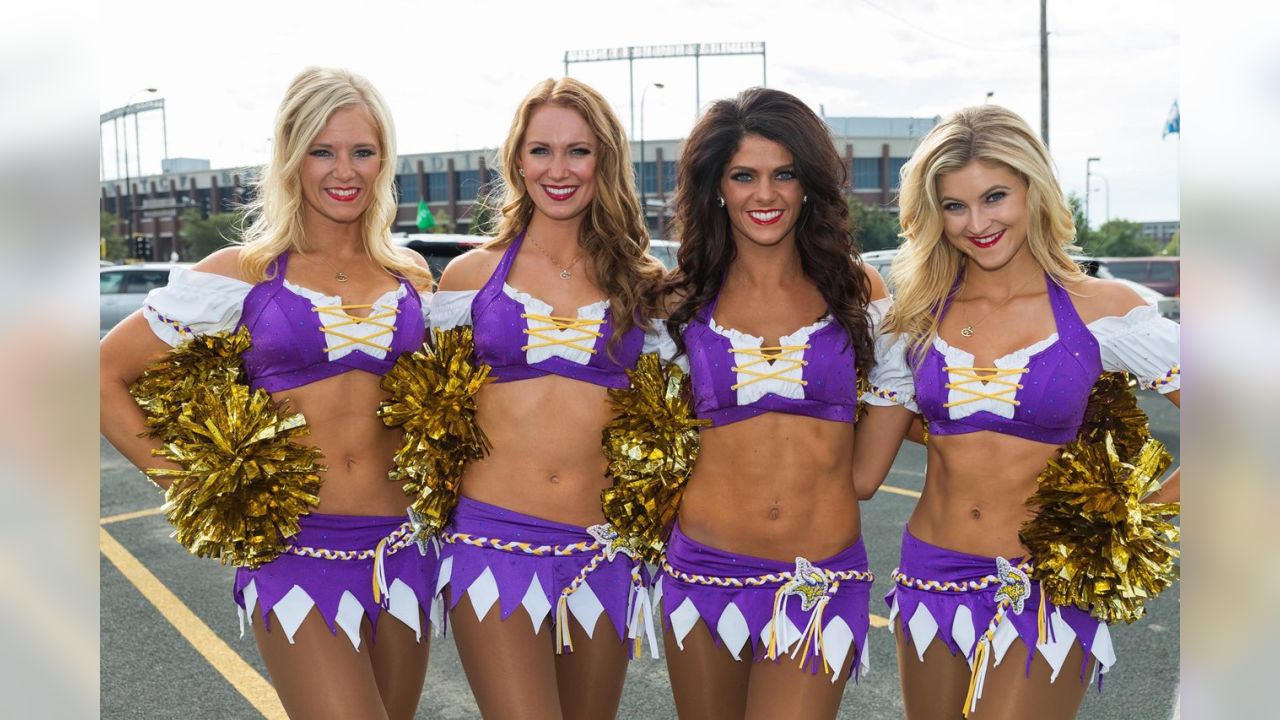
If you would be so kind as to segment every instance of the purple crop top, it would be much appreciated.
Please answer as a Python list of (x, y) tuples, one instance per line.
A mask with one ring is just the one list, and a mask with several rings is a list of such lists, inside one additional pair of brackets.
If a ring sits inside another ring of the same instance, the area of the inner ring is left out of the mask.
[[(915, 373), (915, 399), (932, 435), (960, 434), (986, 430), (1051, 444), (1063, 444), (1075, 438), (1084, 416), (1090, 391), (1104, 369), (1098, 340), (1077, 314), (1067, 291), (1045, 275), (1057, 334), (994, 361), (995, 368), (973, 368), (973, 356), (940, 340), (929, 348)], [(944, 314), (952, 301), (950, 296), (943, 308)]]
[(508, 382), (553, 374), (611, 388), (626, 388), (631, 383), (626, 371), (634, 367), (644, 344), (644, 329), (638, 325), (630, 329), (613, 350), (614, 360), (606, 348), (613, 329), (606, 301), (578, 309), (575, 317), (554, 316), (549, 306), (528, 295), (506, 287), (506, 279), (524, 238), (523, 232), (511, 242), (491, 276), (471, 301), (471, 320), (474, 330), (477, 360), (492, 367), (491, 376), (497, 382)]
[(712, 426), (722, 426), (770, 412), (793, 414), (840, 422), (854, 422), (857, 412), (857, 378), (854, 352), (841, 325), (829, 316), (780, 338), (778, 348), (761, 347), (764, 339), (719, 326), (713, 318), (718, 297), (691, 320), (683, 331), (697, 417), (711, 420)]
[[(171, 273), (169, 286), (152, 291), (144, 306), (144, 314), (160, 337), (175, 345), (189, 335), (247, 326), (252, 337), (252, 347), (242, 355), (251, 387), (276, 392), (291, 389), (357, 369), (381, 376), (389, 371), (401, 354), (421, 348), (425, 337), (425, 323), (420, 295), (405, 278), (399, 287), (367, 305), (344, 305), (340, 299), (297, 286), (285, 280), (288, 252), (273, 261), (267, 281), (252, 286), (232, 278), (180, 268)], [(352, 309), (368, 309), (369, 315), (358, 318), (346, 313)]]

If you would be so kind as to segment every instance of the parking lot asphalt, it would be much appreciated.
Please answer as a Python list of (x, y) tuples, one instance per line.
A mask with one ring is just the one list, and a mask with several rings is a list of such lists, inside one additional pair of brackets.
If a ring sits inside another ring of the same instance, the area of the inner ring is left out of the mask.
[[(250, 634), (240, 637), (239, 622), (231, 594), (233, 569), (189, 555), (169, 537), (170, 528), (159, 511), (160, 493), (103, 440), (100, 455), (101, 571), (101, 717), (111, 719), (284, 717), (266, 679), (267, 675)], [(862, 507), (864, 535), (876, 580), (872, 595), (871, 672), (847, 688), (839, 715), (843, 719), (876, 720), (902, 717), (893, 639), (884, 625), (886, 611), (880, 599), (889, 588), (889, 574), (897, 564), (900, 535), (923, 483), (924, 448), (906, 443), (883, 490)], [(1089, 720), (1167, 720), (1176, 714), (1179, 665), (1179, 585), (1175, 586), (1149, 605), (1147, 616), (1135, 624), (1111, 628), (1119, 661), (1105, 679), (1102, 694), (1090, 689), (1079, 717)], [(450, 638), (436, 638), (433, 643), (427, 681), (416, 719), (449, 720), (480, 717)], [(631, 663), (618, 717), (632, 719), (676, 717), (664, 662), (647, 657)], [(1178, 458), (1179, 430), (1177, 410), (1156, 395), (1144, 392), (1139, 400), (1152, 419), (1153, 432)]]

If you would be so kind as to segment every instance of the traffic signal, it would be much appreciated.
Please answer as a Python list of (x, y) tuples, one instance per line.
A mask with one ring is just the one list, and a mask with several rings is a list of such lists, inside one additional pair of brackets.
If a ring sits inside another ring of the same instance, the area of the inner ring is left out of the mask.
[(133, 253), (135, 258), (147, 260), (151, 258), (152, 248), (150, 239), (144, 235), (137, 235), (134, 239)]

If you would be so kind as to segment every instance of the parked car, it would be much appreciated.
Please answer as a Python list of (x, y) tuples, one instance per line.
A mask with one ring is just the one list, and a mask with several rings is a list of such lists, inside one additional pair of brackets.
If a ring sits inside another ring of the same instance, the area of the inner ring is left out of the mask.
[(1099, 266), (1098, 276), (1102, 277), (1131, 280), (1146, 286), (1166, 296), (1175, 297), (1180, 296), (1180, 257), (1104, 257), (1097, 259)]
[[(1176, 296), (1170, 297), (1146, 285), (1128, 278), (1113, 275), (1110, 271), (1112, 260), (1130, 260), (1139, 258), (1092, 258), (1074, 255), (1073, 259), (1087, 275), (1114, 280), (1128, 286), (1147, 302), (1156, 305), (1161, 315), (1176, 321), (1180, 320), (1180, 299)], [(889, 284), (889, 268), (898, 252), (897, 248), (868, 252), (861, 255), (863, 262), (875, 268)], [(1161, 260), (1166, 258), (1145, 258), (1152, 260)]]
[(438, 281), (443, 270), (452, 259), (482, 244), (490, 239), (486, 236), (453, 234), (402, 233), (393, 235), (393, 242), (400, 246), (409, 248), (421, 254), (427, 262), (434, 278)]
[(167, 263), (146, 263), (104, 266), (100, 267), (100, 338), (126, 317), (141, 307), (148, 291), (167, 284), (170, 270), (178, 266), (190, 266), (191, 263)]

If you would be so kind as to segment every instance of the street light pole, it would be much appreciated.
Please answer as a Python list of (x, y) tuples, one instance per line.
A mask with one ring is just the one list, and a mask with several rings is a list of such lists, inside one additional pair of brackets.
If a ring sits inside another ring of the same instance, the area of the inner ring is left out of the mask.
[(1090, 228), (1090, 213), (1091, 175), (1091, 165), (1095, 162), (1100, 162), (1100, 157), (1089, 157), (1086, 162), (1086, 182), (1085, 205), (1085, 229), (1087, 232)]
[[(134, 196), (132, 191), (127, 148), (127, 115), (129, 107), (132, 106), (134, 98), (142, 92), (153, 93), (157, 92), (157, 88), (144, 88), (134, 92), (129, 98), (125, 105), (126, 120), (124, 124), (125, 134), (123, 146), (124, 152), (124, 163), (126, 178), (127, 217), (126, 219), (129, 247), (126, 249), (131, 251), (134, 240)], [(138, 131), (135, 123), (135, 143), (138, 142)]]
[(640, 159), (639, 166), (640, 202), (643, 222), (646, 228), (648, 227), (647, 214), (647, 201), (644, 178), (645, 162), (644, 108), (647, 91), (651, 86), (660, 90), (666, 86), (662, 83), (653, 82), (646, 86), (642, 92), (640, 108)]

